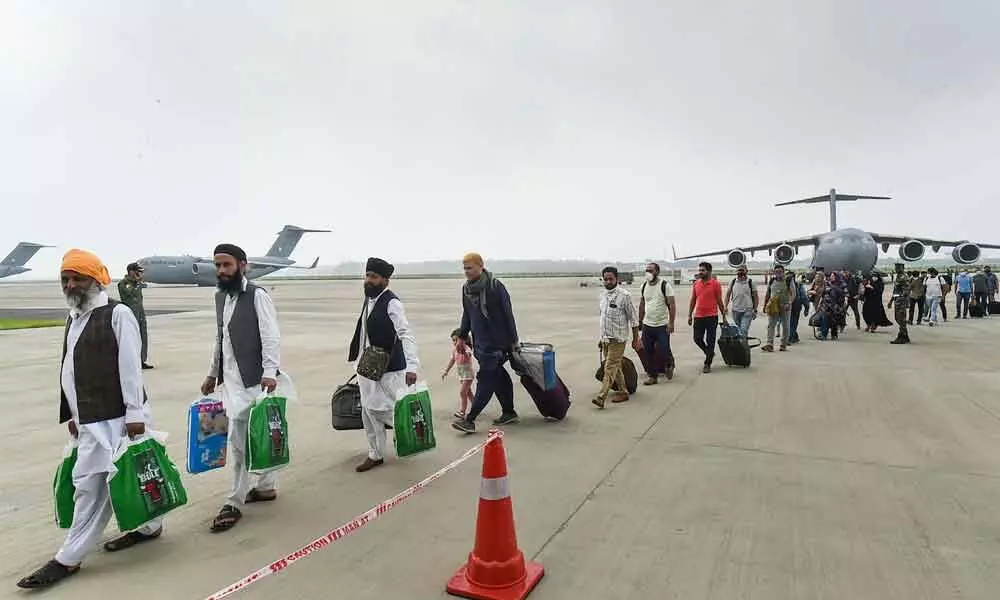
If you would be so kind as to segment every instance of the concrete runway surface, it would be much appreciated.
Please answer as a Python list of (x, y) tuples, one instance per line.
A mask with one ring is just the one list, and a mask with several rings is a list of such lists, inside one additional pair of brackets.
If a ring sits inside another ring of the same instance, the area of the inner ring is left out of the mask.
[[(594, 406), (598, 288), (579, 288), (575, 279), (509, 280), (522, 341), (549, 341), (557, 347), (557, 369), (573, 393), (573, 405), (565, 422), (545, 423), (519, 386), (516, 401), (523, 422), (505, 429), (519, 545), (527, 557), (544, 563), (546, 576), (530, 597), (537, 600), (593, 598), (934, 600), (995, 598), (1000, 585), (1000, 378), (996, 368), (1000, 320), (960, 320), (937, 328), (911, 327), (912, 346), (890, 347), (891, 331), (871, 335), (849, 329), (839, 342), (816, 342), (804, 326), (801, 343), (786, 353), (754, 354), (751, 369), (727, 369), (718, 358), (713, 374), (700, 374), (701, 358), (685, 323), (688, 288), (678, 288), (680, 312), (673, 342), (679, 367), (674, 381), (641, 390), (630, 402), (598, 411)], [(365, 456), (364, 432), (335, 432), (330, 427), (329, 395), (350, 376), (345, 353), (361, 305), (360, 282), (280, 282), (268, 284), (279, 310), (283, 339), (283, 366), (294, 378), (301, 398), (290, 410), (292, 464), (282, 472), (278, 501), (248, 506), (240, 523), (230, 533), (210, 534), (208, 527), (230, 487), (227, 469), (184, 478), (190, 504), (168, 515), (162, 539), (114, 555), (95, 550), (80, 573), (44, 593), (45, 599), (96, 598), (116, 593), (148, 599), (200, 599), (295, 549), (428, 475), (480, 440), (500, 409), (494, 401), (480, 420), (481, 434), (465, 437), (447, 427), (458, 400), (456, 380), (439, 380), (450, 350), (448, 335), (460, 316), (458, 280), (401, 280), (392, 285), (405, 302), (434, 402), (438, 449), (359, 475), (353, 469)], [(315, 555), (234, 595), (242, 599), (385, 598), (445, 598), (445, 583), (465, 560), (473, 544), (481, 459), (477, 456), (379, 519)], [(0, 332), (2, 411), (0, 422), (0, 539), (0, 597), (22, 597), (13, 584), (54, 554), (65, 534), (52, 523), (51, 480), (68, 433), (58, 422), (58, 365), (61, 331), (57, 329)], [(210, 288), (150, 288), (145, 293), (148, 308), (198, 311), (149, 318), (150, 360), (158, 368), (145, 374), (157, 428), (170, 432), (169, 453), (183, 471), (186, 410), (207, 371), (214, 331)], [(0, 307), (61, 308), (58, 285), (3, 285)], [(766, 321), (758, 319), (752, 333), (763, 335)]]

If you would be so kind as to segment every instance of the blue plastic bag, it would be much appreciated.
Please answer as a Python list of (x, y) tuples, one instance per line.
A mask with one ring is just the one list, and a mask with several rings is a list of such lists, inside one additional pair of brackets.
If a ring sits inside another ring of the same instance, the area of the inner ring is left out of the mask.
[(226, 463), (228, 420), (222, 401), (212, 397), (206, 397), (192, 403), (189, 408), (188, 423), (188, 436), (186, 468), (189, 473), (196, 474), (223, 467)]
[(551, 344), (543, 343), (522, 343), (518, 349), (516, 359), (528, 375), (545, 391), (550, 391), (556, 389), (558, 381), (555, 365), (555, 353)]

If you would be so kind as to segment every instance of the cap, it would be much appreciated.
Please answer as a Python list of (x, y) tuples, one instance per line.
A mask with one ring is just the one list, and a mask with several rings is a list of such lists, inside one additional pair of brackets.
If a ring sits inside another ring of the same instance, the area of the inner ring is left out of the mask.
[(137, 262), (133, 262), (127, 265), (126, 270), (128, 272), (132, 271), (143, 272), (144, 268)]

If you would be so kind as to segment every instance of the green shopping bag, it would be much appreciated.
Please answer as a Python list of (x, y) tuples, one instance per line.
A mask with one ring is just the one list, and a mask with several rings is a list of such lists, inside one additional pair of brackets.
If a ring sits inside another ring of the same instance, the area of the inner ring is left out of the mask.
[(286, 466), (290, 460), (288, 437), (288, 425), (286, 417), (286, 398), (278, 396), (269, 395), (258, 399), (250, 409), (246, 448), (247, 471), (258, 473), (272, 471)]
[(113, 459), (116, 470), (109, 478), (108, 483), (111, 502), (120, 531), (124, 532), (134, 530), (149, 521), (187, 503), (187, 494), (182, 484), (179, 471), (169, 458), (161, 441), (153, 437), (144, 437), (135, 441), (125, 438), (115, 453)]
[(394, 440), (396, 452), (399, 457), (408, 456), (433, 449), (436, 445), (433, 427), (433, 423), (429, 391), (425, 388), (418, 391), (412, 391), (396, 402), (394, 412)]
[(72, 474), (77, 458), (77, 449), (75, 441), (71, 441), (65, 448), (62, 459), (56, 470), (53, 483), (53, 493), (56, 525), (62, 529), (70, 528), (73, 520), (75, 504), (74, 500), (75, 490)]

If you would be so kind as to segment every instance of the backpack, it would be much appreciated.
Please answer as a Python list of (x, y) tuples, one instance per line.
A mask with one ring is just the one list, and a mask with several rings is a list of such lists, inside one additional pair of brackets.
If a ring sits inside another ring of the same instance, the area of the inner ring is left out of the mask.
[[(662, 279), (661, 280), (661, 284), (660, 289), (665, 301), (668, 300), (668, 296), (666, 294), (666, 289), (667, 281)], [(647, 282), (644, 282), (641, 287), (640, 294), (641, 297), (644, 297), (644, 292), (646, 288)]]
[[(747, 279), (747, 283), (752, 294), (755, 289), (755, 285), (752, 280), (749, 276)], [(729, 292), (731, 292), (734, 286), (737, 282), (739, 278), (733, 278), (729, 285)]]

